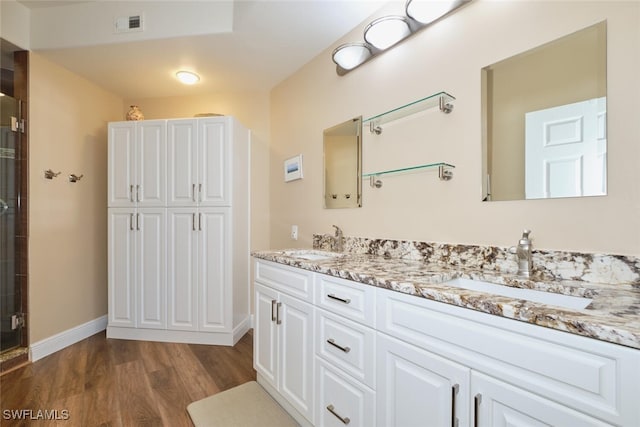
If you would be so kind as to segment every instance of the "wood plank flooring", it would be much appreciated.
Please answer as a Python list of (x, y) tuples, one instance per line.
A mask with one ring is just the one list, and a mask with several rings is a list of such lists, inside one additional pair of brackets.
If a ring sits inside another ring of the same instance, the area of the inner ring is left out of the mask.
[[(256, 375), (252, 366), (253, 348), (251, 331), (233, 347), (151, 342), (108, 339), (102, 332), (29, 365), (3, 375), (0, 379), (0, 426), (109, 426), (118, 427), (141, 426), (193, 426), (185, 408), (189, 403), (255, 379)], [(32, 410), (26, 418), (36, 418), (39, 411), (57, 411), (58, 420), (23, 420), (11, 419), (10, 410)]]

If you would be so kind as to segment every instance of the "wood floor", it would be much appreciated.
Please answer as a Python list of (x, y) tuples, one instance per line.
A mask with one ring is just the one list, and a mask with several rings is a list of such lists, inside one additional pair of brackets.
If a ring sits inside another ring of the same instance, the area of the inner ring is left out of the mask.
[[(252, 332), (248, 333), (233, 347), (134, 341), (107, 339), (102, 332), (29, 365), (3, 375), (0, 379), (0, 426), (123, 426), (193, 426), (185, 409), (189, 403), (255, 379), (255, 371), (252, 366)], [(39, 421), (12, 420), (7, 410), (33, 410), (28, 416), (35, 418), (39, 411), (57, 411), (58, 418), (65, 418), (65, 409), (69, 420)]]

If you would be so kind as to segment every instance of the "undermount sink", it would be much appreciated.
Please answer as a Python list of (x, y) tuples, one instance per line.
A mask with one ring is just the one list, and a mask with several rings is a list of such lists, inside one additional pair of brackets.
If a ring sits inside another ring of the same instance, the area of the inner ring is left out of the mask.
[(293, 250), (289, 251), (284, 251), (284, 255), (291, 257), (307, 260), (321, 260), (339, 258), (345, 255), (343, 253), (339, 253), (326, 251), (314, 250)]
[(555, 293), (522, 288), (518, 288), (476, 280), (463, 278), (458, 278), (442, 283), (443, 285), (450, 286), (497, 295), (539, 303), (552, 305), (570, 309), (583, 309), (592, 303), (592, 299)]

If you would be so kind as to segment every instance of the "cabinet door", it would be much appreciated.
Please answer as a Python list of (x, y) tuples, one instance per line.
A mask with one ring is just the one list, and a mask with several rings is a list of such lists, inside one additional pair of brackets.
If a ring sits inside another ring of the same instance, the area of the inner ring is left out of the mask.
[(255, 322), (254, 329), (254, 367), (258, 374), (262, 375), (276, 390), (278, 386), (277, 380), (278, 368), (277, 359), (278, 355), (276, 313), (278, 298), (278, 293), (270, 288), (255, 283)]
[(229, 136), (224, 118), (198, 119), (198, 134), (199, 142), (198, 146), (199, 174), (198, 182), (199, 198), (199, 203), (204, 206), (230, 206), (231, 201), (230, 194), (230, 145), (227, 140)]
[(165, 238), (166, 228), (166, 213), (164, 208), (145, 208), (138, 210), (136, 221), (136, 233), (137, 237), (136, 252), (138, 300), (138, 327), (143, 328), (166, 329), (166, 242)]
[(199, 314), (201, 331), (213, 331), (222, 332), (231, 330), (231, 318), (232, 290), (230, 285), (231, 279), (231, 272), (227, 260), (229, 256), (230, 244), (230, 212), (228, 208), (201, 208), (198, 213), (199, 251), (198, 255), (199, 261), (198, 265), (199, 275)]
[(473, 408), (474, 426), (495, 426), (530, 427), (555, 426), (611, 426), (608, 424), (531, 393), (483, 374), (473, 371), (471, 375), (471, 395), (474, 399)]
[(138, 124), (136, 135), (137, 135), (136, 154), (137, 161), (136, 166), (135, 198), (139, 206), (164, 206), (166, 202), (166, 120), (153, 120), (151, 121), (143, 121)]
[(418, 427), (423, 425), (449, 427), (456, 424), (454, 417), (458, 419), (458, 424), (462, 426), (468, 425), (469, 415), (468, 407), (469, 369), (423, 350), (383, 334), (377, 333), (377, 402), (378, 414), (377, 418), (379, 427)]
[(281, 293), (278, 301), (282, 303), (276, 315), (280, 322), (278, 326), (279, 342), (279, 350), (280, 392), (297, 410), (309, 420), (313, 420), (313, 364), (314, 360), (313, 349), (313, 306)]
[(135, 267), (135, 210), (124, 208), (110, 208), (108, 214), (108, 300), (109, 326), (130, 327), (136, 327), (135, 314), (135, 282), (136, 278)]
[(196, 208), (172, 208), (167, 210), (167, 276), (169, 317), (168, 318), (168, 329), (185, 330), (198, 330), (197, 311), (197, 281), (198, 221)]
[(182, 119), (178, 120), (169, 120), (167, 124), (167, 206), (196, 206), (201, 190), (198, 179), (197, 163), (198, 149), (197, 121), (193, 119)]
[(135, 122), (116, 122), (108, 124), (108, 207), (131, 207), (135, 205), (135, 164), (136, 148), (135, 144), (136, 136), (136, 127)]

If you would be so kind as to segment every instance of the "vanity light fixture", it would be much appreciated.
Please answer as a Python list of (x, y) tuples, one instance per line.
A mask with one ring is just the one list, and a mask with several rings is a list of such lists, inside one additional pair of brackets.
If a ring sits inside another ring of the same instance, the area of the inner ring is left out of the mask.
[(176, 74), (177, 79), (184, 84), (191, 85), (197, 83), (200, 79), (200, 77), (196, 74), (192, 72), (188, 71), (178, 71)]
[(411, 30), (407, 19), (401, 16), (384, 16), (373, 21), (366, 26), (364, 33), (364, 38), (366, 42), (378, 49), (383, 50), (389, 48), (402, 40), (411, 34)]
[(371, 22), (365, 27), (364, 34), (365, 42), (344, 43), (333, 51), (332, 60), (337, 65), (336, 69), (337, 75), (343, 75), (354, 69), (420, 30), (430, 25), (437, 20), (472, 0), (407, 0), (405, 6), (405, 16), (391, 15), (378, 18)]
[(371, 57), (372, 52), (368, 45), (364, 43), (348, 43), (340, 46), (333, 51), (332, 58), (334, 62), (339, 67), (345, 70), (350, 70), (358, 66), (363, 63)]
[(461, 0), (437, 0), (433, 1), (417, 0), (408, 0), (405, 9), (407, 16), (421, 24), (426, 25), (431, 23), (459, 6), (463, 3)]

